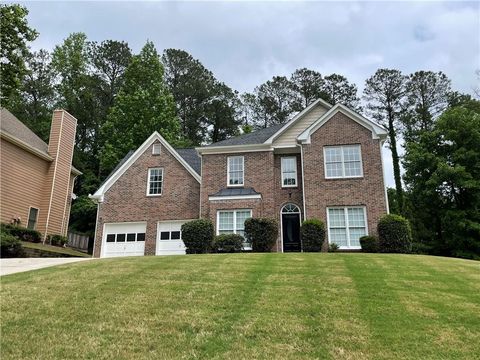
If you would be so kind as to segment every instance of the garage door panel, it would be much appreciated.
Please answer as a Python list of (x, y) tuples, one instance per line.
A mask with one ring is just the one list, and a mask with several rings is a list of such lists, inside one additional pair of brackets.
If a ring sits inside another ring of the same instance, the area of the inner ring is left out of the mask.
[(110, 223), (105, 225), (103, 247), (104, 251), (103, 252), (102, 257), (144, 256), (145, 246), (145, 241), (146, 223)]
[(181, 227), (187, 220), (185, 221), (180, 221), (158, 222), (157, 229), (157, 236), (156, 255), (181, 255), (186, 253), (186, 249), (184, 244), (181, 238)]

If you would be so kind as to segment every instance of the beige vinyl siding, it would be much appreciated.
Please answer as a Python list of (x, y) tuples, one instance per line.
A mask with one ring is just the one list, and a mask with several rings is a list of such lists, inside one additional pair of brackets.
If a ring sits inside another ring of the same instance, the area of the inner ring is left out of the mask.
[(323, 106), (319, 104), (317, 105), (290, 127), (273, 142), (273, 146), (295, 146), (297, 142), (296, 141), (297, 136), (312, 124), (319, 118), (326, 113), (327, 109)]
[[(13, 217), (21, 217), (21, 226), (27, 226), (29, 207), (31, 206), (39, 209), (39, 219), (46, 210), (42, 205), (43, 184), (48, 172), (50, 162), (42, 159), (2, 138), (0, 141), (1, 163), (1, 197), (0, 195), (1, 222), (10, 223)], [(45, 223), (38, 221), (36, 229), (40, 231), (44, 231)]]

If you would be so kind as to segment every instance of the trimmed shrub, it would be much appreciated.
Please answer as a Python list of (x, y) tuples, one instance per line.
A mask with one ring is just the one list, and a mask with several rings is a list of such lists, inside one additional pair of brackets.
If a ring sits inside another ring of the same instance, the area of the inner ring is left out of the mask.
[(252, 244), (252, 250), (255, 252), (270, 252), (275, 244), (277, 239), (278, 232), (278, 228), (277, 223), (274, 219), (266, 218), (250, 218), (245, 221), (245, 234), (247, 241)]
[(392, 253), (410, 253), (412, 249), (412, 237), (410, 224), (408, 220), (401, 216), (392, 214), (387, 214), (381, 218), (378, 224), (379, 246), (381, 252)]
[(372, 236), (363, 236), (359, 239), (362, 250), (362, 252), (371, 253), (375, 253), (379, 252), (379, 245), (378, 240), (376, 237)]
[(325, 225), (321, 220), (317, 219), (308, 219), (303, 222), (301, 228), (301, 235), (303, 250), (305, 252), (320, 252), (325, 239)]
[(182, 225), (181, 229), (182, 233), (182, 239), (187, 249), (186, 250), (187, 254), (203, 254), (208, 252), (211, 248), (212, 243), (214, 235), (214, 227), (212, 221), (208, 219), (198, 219), (186, 223)]
[(212, 251), (219, 253), (234, 253), (241, 252), (243, 248), (243, 240), (244, 240), (242, 236), (238, 234), (222, 234), (215, 237), (212, 244)]
[(339, 245), (335, 243), (330, 243), (328, 248), (328, 252), (337, 252), (339, 249)]
[(26, 257), (25, 252), (21, 243), (19, 239), (12, 235), (7, 233), (2, 232), (0, 235), (0, 258), (7, 258)]
[(1, 231), (4, 233), (10, 234), (14, 236), (23, 241), (27, 241), (37, 243), (41, 241), (41, 235), (38, 231), (8, 224), (4, 224), (2, 223), (1, 227)]
[(50, 245), (59, 246), (63, 246), (68, 243), (68, 241), (67, 237), (59, 235), (48, 235), (47, 237), (47, 241)]

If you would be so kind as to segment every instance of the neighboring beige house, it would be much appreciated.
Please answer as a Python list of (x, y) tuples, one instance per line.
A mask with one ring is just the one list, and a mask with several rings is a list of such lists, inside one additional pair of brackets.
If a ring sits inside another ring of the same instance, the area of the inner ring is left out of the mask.
[(72, 166), (72, 161), (77, 121), (74, 117), (64, 110), (55, 110), (53, 114), (50, 135), (49, 144), (45, 143), (24, 124), (6, 109), (2, 108), (0, 112), (0, 158), (1, 162), (0, 183), (0, 214), (2, 223), (16, 223), (22, 226), (39, 231), (44, 239), (51, 234), (67, 235), (73, 186), (75, 178), (82, 173)]
[[(185, 254), (180, 225), (191, 219), (208, 218), (213, 221), (217, 234), (231, 233), (244, 234), (244, 221), (251, 217), (268, 217), (278, 220), (278, 239), (272, 251), (287, 252), (303, 251), (299, 227), (304, 219), (317, 218), (325, 222), (328, 243), (337, 243), (342, 250), (360, 250), (360, 236), (375, 233), (378, 219), (388, 211), (382, 164), (382, 147), (387, 135), (385, 130), (370, 120), (339, 104), (333, 106), (321, 100), (317, 100), (287, 123), (278, 125), (195, 149), (173, 149), (156, 131), (136, 151), (128, 154), (91, 198), (98, 202), (98, 209), (94, 250), (95, 257)], [(245, 243), (243, 249), (248, 250), (251, 244)]]

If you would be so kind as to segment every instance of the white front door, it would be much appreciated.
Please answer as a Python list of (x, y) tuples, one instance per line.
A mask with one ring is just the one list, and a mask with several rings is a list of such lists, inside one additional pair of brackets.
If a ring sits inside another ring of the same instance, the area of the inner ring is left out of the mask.
[(181, 227), (188, 220), (183, 220), (181, 221), (166, 221), (158, 222), (157, 229), (156, 255), (175, 255), (186, 254), (185, 246), (182, 240)]
[(142, 222), (143, 223), (109, 223), (104, 225), (104, 230), (102, 252), (101, 257), (141, 256), (144, 256), (145, 246), (146, 223)]

